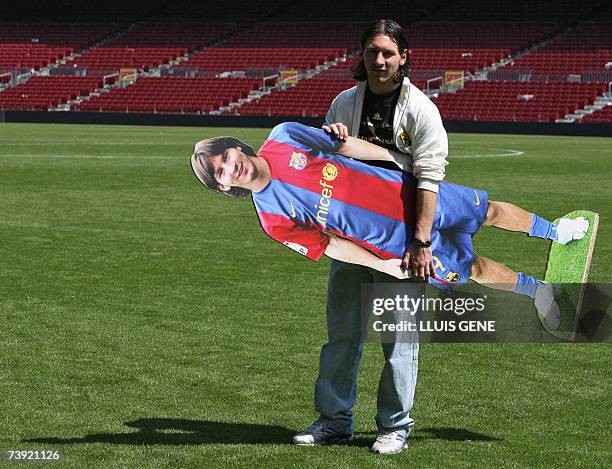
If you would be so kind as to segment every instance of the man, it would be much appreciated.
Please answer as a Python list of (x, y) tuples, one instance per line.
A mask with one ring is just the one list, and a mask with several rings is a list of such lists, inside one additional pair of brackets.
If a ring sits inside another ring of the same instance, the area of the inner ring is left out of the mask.
[[(333, 101), (325, 121), (341, 140), (351, 135), (389, 150), (419, 182), (416, 197), (416, 226), (413, 240), (403, 255), (403, 266), (410, 269), (415, 279), (427, 280), (434, 272), (431, 249), (429, 245), (439, 183), (444, 179), (448, 149), (447, 136), (437, 108), (406, 76), (409, 69), (409, 56), (403, 28), (392, 20), (378, 20), (366, 28), (360, 40), (361, 59), (354, 75), (358, 85), (341, 93)], [(321, 350), (319, 374), (315, 388), (315, 408), (321, 415), (309, 428), (294, 438), (295, 444), (315, 444), (332, 442), (342, 435), (352, 434), (354, 427), (353, 407), (357, 396), (357, 376), (364, 345), (364, 335), (361, 329), (361, 284), (394, 281), (387, 276), (360, 266), (333, 261), (329, 276), (327, 306), (328, 342)], [(417, 376), (419, 343), (382, 343), (385, 362), (379, 382), (376, 421), (379, 434), (371, 450), (380, 453), (397, 453), (407, 446), (407, 438), (415, 422), (408, 414), (412, 406)]]
[[(328, 132), (293, 123), (286, 123), (275, 127), (257, 154), (246, 144), (230, 137), (222, 137), (199, 142), (190, 161), (197, 179), (209, 188), (227, 195), (244, 197), (251, 193), (262, 227), (270, 237), (312, 260), (318, 260), (323, 254), (348, 264), (364, 266), (392, 278), (407, 278), (402, 259), (406, 246), (410, 244), (416, 232), (418, 181), (409, 173), (368, 166), (358, 161), (335, 155), (339, 153), (356, 159), (398, 162), (389, 150), (352, 137), (338, 141), (330, 127)], [(563, 219), (556, 225), (511, 204), (489, 201), (486, 192), (441, 182), (432, 223), (430, 248), (454, 276), (432, 274), (428, 281), (439, 288), (447, 289), (466, 282), (468, 277), (480, 283), (508, 286), (517, 293), (527, 295), (533, 299), (540, 318), (547, 329), (559, 328), (559, 311), (554, 300), (552, 287), (520, 272), (514, 272), (502, 264), (474, 255), (471, 238), (483, 224), (566, 243), (585, 236), (589, 223), (584, 219)], [(341, 428), (323, 425), (322, 431), (328, 443), (350, 440), (351, 433), (341, 433)], [(406, 445), (403, 438), (400, 450)]]

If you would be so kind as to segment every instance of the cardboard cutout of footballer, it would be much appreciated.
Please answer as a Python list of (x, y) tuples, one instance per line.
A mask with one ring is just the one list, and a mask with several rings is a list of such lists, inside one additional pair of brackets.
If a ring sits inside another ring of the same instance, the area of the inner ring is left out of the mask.
[(500, 263), (475, 255), (471, 240), (483, 224), (519, 232), (565, 244), (584, 237), (590, 225), (585, 218), (562, 218), (555, 224), (511, 204), (489, 200), (485, 191), (445, 182), (440, 184), (433, 226), (430, 240), (413, 240), (417, 183), (412, 174), (367, 165), (357, 160), (379, 160), (399, 162), (390, 151), (352, 137), (340, 141), (332, 128), (317, 129), (296, 123), (284, 123), (275, 127), (257, 154), (245, 143), (228, 136), (199, 141), (191, 158), (191, 166), (198, 180), (207, 187), (223, 194), (244, 197), (250, 193), (263, 229), (271, 238), (314, 261), (319, 260), (323, 254), (335, 259), (366, 266), (401, 279), (409, 277), (409, 266), (402, 266), (402, 259), (411, 242), (424, 243), (432, 249), (435, 273), (426, 279), (433, 285), (448, 292), (470, 279), (487, 286), (492, 285), (531, 297), (545, 328), (551, 332), (559, 327), (559, 312), (552, 286), (521, 272), (515, 272)]

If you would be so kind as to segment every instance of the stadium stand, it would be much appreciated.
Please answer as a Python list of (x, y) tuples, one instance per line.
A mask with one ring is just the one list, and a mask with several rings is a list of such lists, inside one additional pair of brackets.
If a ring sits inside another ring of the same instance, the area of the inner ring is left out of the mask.
[(42, 44), (3, 44), (0, 53), (0, 69), (6, 69), (19, 68), (37, 70), (57, 61), (72, 52), (71, 48), (52, 47)]
[(358, 31), (363, 28), (363, 24), (336, 23), (330, 28), (321, 28), (319, 23), (288, 23), (266, 22), (239, 33), (224, 41), (216, 47), (207, 49), (181, 63), (177, 68), (192, 68), (200, 70), (235, 71), (247, 71), (255, 69), (270, 69), (289, 68), (305, 71), (344, 55), (351, 49), (359, 47), (355, 41)]
[[(358, 57), (353, 57), (333, 68), (309, 79), (303, 79), (298, 84), (263, 96), (258, 100), (254, 100), (233, 109), (228, 113), (238, 115), (258, 115), (307, 116), (325, 116), (331, 102), (338, 93), (355, 85), (351, 70), (358, 64)], [(422, 89), (426, 88), (424, 80), (412, 80), (414, 84)]]
[[(536, 23), (525, 25), (516, 25), (509, 23), (498, 24), (495, 29), (479, 24), (419, 23), (410, 29), (408, 40), (410, 47), (411, 65), (413, 80), (418, 87), (425, 88), (425, 79), (443, 74), (445, 70), (453, 70), (465, 72), (473, 72), (499, 60), (514, 51), (526, 46), (555, 27), (554, 23)], [(265, 96), (258, 101), (253, 101), (231, 111), (235, 114), (246, 115), (255, 115), (259, 112), (263, 115), (273, 114), (275, 105), (283, 115), (323, 115), (328, 107), (331, 99), (339, 92), (355, 84), (350, 80), (351, 72), (356, 66), (360, 57), (353, 57), (346, 61), (321, 74), (321, 79), (304, 81), (292, 88)], [(323, 93), (319, 92), (312, 93), (309, 100), (302, 99), (316, 83), (315, 90), (322, 87), (326, 77), (332, 78)], [(356, 24), (347, 28), (348, 37), (357, 37), (364, 25)], [(294, 26), (296, 38), (304, 35), (314, 27), (304, 25), (300, 29)], [(289, 42), (292, 36), (288, 28), (279, 27), (283, 40)], [(318, 34), (315, 39), (328, 43), (327, 36)], [(228, 42), (249, 44), (246, 38), (239, 40), (233, 39)], [(256, 37), (260, 37), (267, 28), (261, 28), (256, 31)], [(352, 43), (352, 50), (357, 50), (359, 45)], [(344, 42), (347, 46), (351, 47), (351, 43)]]
[(511, 54), (525, 48), (558, 27), (553, 23), (529, 23), (525, 24), (505, 23), (475, 23), (421, 22), (410, 28), (408, 39), (411, 53), (411, 69), (430, 70), (439, 72), (446, 70), (460, 70), (472, 73), (494, 63)]
[[(408, 2), (398, 2), (394, 0), (380, 0), (376, 2), (356, 2), (352, 0), (336, 0), (331, 4), (316, 0), (307, 0), (294, 3), (284, 8), (275, 15), (274, 19), (278, 21), (291, 21), (295, 22), (298, 17), (300, 21), (313, 22), (337, 22), (341, 20), (345, 22), (361, 22), (368, 23), (380, 18), (393, 18), (401, 24), (409, 24), (422, 18), (431, 12), (441, 9), (451, 2), (447, 0), (412, 0)], [(358, 31), (358, 35), (362, 32)]]
[(303, 49), (287, 48), (276, 48), (272, 54), (270, 48), (210, 48), (194, 56), (187, 61), (182, 63), (178, 68), (196, 68), (200, 70), (233, 71), (246, 71), (261, 68), (271, 68), (275, 69), (284, 68), (296, 69), (304, 71), (315, 67), (327, 61), (332, 60), (346, 53), (346, 49), (332, 48), (307, 48)]
[(0, 44), (7, 44), (37, 44), (55, 47), (68, 48), (74, 51), (81, 49), (93, 44), (117, 29), (117, 25), (113, 23), (85, 22), (32, 22), (28, 23), (0, 23)]
[(0, 2), (0, 17), (4, 21), (12, 21), (22, 23), (37, 21), (42, 21), (55, 23), (68, 21), (72, 23), (85, 22), (91, 23), (100, 22), (112, 22), (119, 26), (149, 16), (165, 6), (168, 0), (148, 0), (144, 1), (108, 0), (99, 1), (75, 0), (20, 0)]
[(95, 77), (37, 76), (24, 83), (6, 90), (0, 93), (0, 109), (27, 110), (43, 111), (67, 102), (80, 96), (87, 96), (95, 90), (103, 86), (103, 80)]
[(37, 22), (28, 24), (0, 23), (0, 69), (24, 68), (37, 70), (50, 64), (76, 51), (89, 46), (111, 33), (117, 26), (112, 23), (58, 23)]
[[(260, 0), (256, 1), (248, 0), (223, 0), (222, 4), (209, 2), (203, 2), (199, 0), (179, 0), (181, 1), (166, 2), (163, 9), (150, 17), (149, 20), (162, 21), (176, 20), (182, 22), (200, 21), (208, 23), (225, 22), (229, 20), (236, 23), (240, 29), (248, 27), (259, 21), (263, 21), (279, 12), (284, 11), (291, 7), (291, 3), (286, 3), (275, 0)], [(296, 17), (292, 17), (290, 21), (295, 21)]]
[(112, 41), (109, 46), (116, 48), (148, 47), (152, 48), (167, 47), (173, 47), (193, 51), (229, 35), (238, 28), (236, 23), (230, 22), (147, 22), (137, 24), (131, 29), (125, 32)]
[(524, 23), (502, 22), (464, 22), (460, 23), (452, 22), (432, 22), (428, 21), (418, 23), (410, 27), (408, 39), (411, 48), (453, 48), (506, 49), (514, 51), (527, 47), (542, 37), (548, 35), (559, 26), (553, 22), (534, 22)]
[[(426, 79), (442, 75), (447, 70), (473, 73), (529, 45), (559, 27), (554, 23), (531, 23), (525, 24), (497, 23), (493, 29), (490, 24), (472, 23), (457, 24), (446, 22), (420, 22), (410, 28), (408, 38), (410, 51), (413, 82), (424, 89)], [(229, 112), (242, 115), (269, 115), (273, 113), (273, 107), (277, 106), (284, 115), (322, 115), (321, 109), (327, 110), (330, 100), (343, 89), (339, 82), (351, 87), (350, 80), (341, 81), (331, 79), (325, 93), (313, 93), (310, 100), (303, 100), (303, 95), (312, 86), (311, 82), (303, 82), (292, 88), (278, 92), (278, 96), (270, 95), (263, 96), (259, 101), (253, 101)], [(303, 37), (316, 27), (304, 24), (300, 27), (293, 25), (294, 35), (289, 28), (278, 24), (278, 28), (268, 28), (260, 27), (254, 31), (254, 42), (258, 44), (266, 42), (264, 32), (273, 29), (280, 31), (281, 43), (288, 44), (298, 42), (292, 37)], [(350, 71), (357, 65), (358, 57), (354, 57), (330, 70), (321, 74), (321, 78), (330, 77), (350, 76)], [(364, 25), (355, 24), (348, 27), (346, 33), (350, 37), (357, 38)], [(248, 37), (232, 38), (228, 43), (249, 45)], [(314, 36), (314, 41), (321, 40), (325, 43), (334, 43), (328, 41), (324, 34)], [(343, 42), (353, 51), (358, 49), (358, 44)], [(341, 70), (346, 73), (340, 75)]]
[(455, 93), (442, 94), (434, 99), (444, 119), (468, 120), (535, 122), (552, 122), (574, 110), (593, 103), (599, 94), (605, 92), (606, 84), (588, 83), (556, 82), (507, 82), (477, 81), (468, 83), (465, 88)]
[[(465, 89), (443, 85), (435, 99), (445, 119), (508, 121), (554, 121), (594, 103), (612, 80), (612, 18), (603, 0), (509, 0), (500, 4), (481, 1), (415, 0), (406, 5), (388, 0), (367, 4), (339, 0), (332, 5), (319, 0), (305, 0), (280, 3), (275, 0), (225, 0), (222, 7), (194, 0), (153, 0), (137, 7), (118, 0), (89, 3), (83, 1), (47, 2), (43, 0), (22, 0), (31, 7), (0, 5), (3, 21), (0, 25), (0, 108), (48, 110), (70, 102), (70, 110), (200, 114), (213, 112), (249, 115), (323, 116), (334, 96), (355, 83), (350, 74), (357, 63), (358, 38), (368, 20), (389, 16), (409, 26), (408, 41), (411, 53), (411, 81), (424, 90), (428, 79), (444, 84), (446, 71), (465, 75)], [(87, 96), (100, 86), (101, 78), (125, 69), (137, 69), (137, 82), (124, 87), (116, 86), (98, 96)], [(300, 80), (276, 86), (263, 88), (262, 78), (284, 71), (300, 71)], [(584, 117), (583, 122), (611, 121), (609, 107)], [(50, 71), (45, 68), (75, 53), (77, 57)], [(16, 87), (14, 77), (35, 76)], [(88, 76), (52, 76), (38, 76), (41, 72)], [(81, 103), (71, 103), (75, 96), (83, 98)], [(39, 8), (34, 15), (31, 4)]]
[(135, 68), (139, 70), (144, 70), (164, 64), (168, 64), (179, 57), (220, 39), (224, 36), (230, 34), (236, 27), (235, 23), (146, 23), (134, 25), (130, 28), (102, 46), (93, 49), (67, 63), (66, 67), (86, 68), (89, 73), (101, 74), (115, 72), (122, 68)]
[(201, 114), (210, 112), (233, 101), (244, 98), (254, 89), (260, 86), (262, 80), (250, 78), (203, 78), (139, 77), (135, 84), (106, 93), (98, 97), (94, 97), (80, 104), (80, 109), (84, 111), (92, 111), (154, 113)]
[(274, 21), (261, 23), (235, 35), (218, 46), (222, 48), (299, 48), (343, 48), (349, 50), (357, 50), (359, 46), (359, 36), (367, 23), (359, 22), (355, 23), (345, 22), (278, 22)]
[(582, 118), (581, 123), (612, 123), (612, 107), (610, 105), (606, 107)]
[(257, 101), (253, 101), (235, 109), (233, 113), (239, 115), (270, 115), (293, 116), (318, 116), (325, 115), (333, 98), (341, 91), (354, 85), (354, 81), (349, 77), (333, 79), (335, 78), (317, 77), (301, 81), (298, 86), (289, 88), (266, 95)]
[(122, 68), (135, 68), (139, 70), (147, 70), (152, 67), (158, 66), (162, 64), (167, 64), (174, 60), (179, 56), (187, 52), (187, 48), (167, 47), (100, 47), (90, 51), (85, 54), (66, 63), (66, 67), (85, 68), (88, 74), (96, 73), (99, 74), (104, 74), (118, 71)]
[(600, 7), (603, 2), (599, 0), (505, 0), (501, 2), (469, 1), (448, 2), (445, 8), (439, 9), (428, 16), (428, 21), (437, 20), (446, 21), (450, 19), (457, 22), (465, 22), (474, 21), (490, 23), (507, 22), (554, 21), (561, 25), (569, 24), (584, 17)]
[(516, 60), (511, 66), (513, 69), (522, 70), (537, 75), (560, 75), (562, 79), (571, 73), (580, 75), (586, 72), (603, 72), (607, 63), (612, 62), (612, 22), (585, 22), (580, 24), (574, 29), (561, 36), (542, 48)]

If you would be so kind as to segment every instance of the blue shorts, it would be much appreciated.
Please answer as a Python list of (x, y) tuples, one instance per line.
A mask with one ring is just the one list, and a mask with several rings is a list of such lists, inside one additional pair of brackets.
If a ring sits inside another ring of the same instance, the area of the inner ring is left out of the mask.
[(436, 276), (430, 279), (431, 284), (447, 292), (451, 291), (452, 287), (466, 283), (470, 276), (472, 265), (476, 257), (473, 248), (472, 239), (486, 218), (488, 206), (488, 193), (484, 191), (458, 185), (443, 181), (440, 184), (431, 238)]

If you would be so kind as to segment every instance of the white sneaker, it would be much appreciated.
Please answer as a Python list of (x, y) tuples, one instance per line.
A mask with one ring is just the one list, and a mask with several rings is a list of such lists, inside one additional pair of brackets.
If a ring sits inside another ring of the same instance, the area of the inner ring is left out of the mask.
[(544, 282), (538, 281), (536, 296), (534, 300), (534, 304), (538, 313), (540, 320), (546, 328), (553, 330), (558, 330), (560, 326), (560, 309), (555, 299), (553, 285)]
[(408, 446), (408, 434), (404, 429), (395, 431), (380, 433), (371, 448), (371, 452), (381, 454), (393, 454), (398, 453)]
[(322, 422), (317, 420), (303, 432), (297, 434), (293, 436), (292, 441), (294, 444), (302, 446), (309, 446), (331, 444), (345, 443), (352, 440), (352, 434), (340, 431)]
[(581, 240), (586, 234), (589, 227), (589, 223), (587, 219), (583, 217), (580, 217), (575, 219), (561, 218), (557, 228), (557, 243), (566, 244), (573, 240)]

